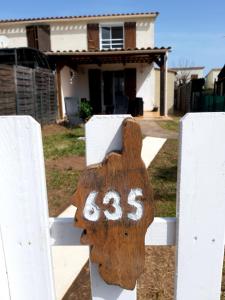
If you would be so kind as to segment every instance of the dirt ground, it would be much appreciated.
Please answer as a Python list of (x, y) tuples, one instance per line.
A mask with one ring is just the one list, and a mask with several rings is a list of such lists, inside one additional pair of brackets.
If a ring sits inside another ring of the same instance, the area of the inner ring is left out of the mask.
[(59, 170), (76, 170), (81, 171), (84, 169), (85, 165), (85, 158), (80, 156), (73, 155), (73, 156), (66, 157), (60, 158), (56, 160), (46, 161), (46, 167), (49, 168), (56, 168)]
[[(174, 291), (173, 288), (174, 284), (175, 264), (175, 247), (146, 247), (145, 269), (143, 273), (138, 281), (137, 288), (137, 300), (172, 300)], [(91, 300), (91, 294), (88, 262), (82, 270), (65, 295), (62, 300)]]

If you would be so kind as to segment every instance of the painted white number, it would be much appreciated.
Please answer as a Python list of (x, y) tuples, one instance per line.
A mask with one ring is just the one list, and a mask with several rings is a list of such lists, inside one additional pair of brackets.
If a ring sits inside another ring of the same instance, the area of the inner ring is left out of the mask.
[[(118, 192), (113, 190), (108, 192), (107, 192), (103, 199), (103, 204), (108, 205), (112, 199), (112, 206), (114, 209), (113, 213), (107, 210), (103, 211), (105, 216), (108, 220), (113, 220), (113, 221), (121, 219), (123, 214), (122, 209), (120, 205), (120, 196)], [(142, 197), (143, 195), (142, 189), (137, 188), (135, 189), (131, 189), (129, 194), (128, 197), (128, 204), (136, 208), (136, 212), (128, 213), (127, 216), (128, 218), (134, 221), (137, 221), (141, 219), (143, 215), (143, 206), (141, 202), (137, 200), (137, 197)], [(83, 214), (86, 219), (93, 222), (97, 221), (100, 217), (100, 209), (95, 202), (98, 192), (94, 191), (88, 195), (83, 211)]]
[(120, 204), (120, 196), (118, 192), (114, 191), (109, 191), (111, 192), (107, 192), (103, 200), (103, 204), (109, 204), (112, 199), (113, 201), (112, 206), (114, 207), (115, 211), (112, 213), (107, 210), (103, 212), (108, 220), (117, 220), (121, 218), (122, 216), (122, 210)]
[(143, 214), (143, 207), (141, 202), (136, 199), (138, 197), (144, 196), (143, 195), (142, 190), (137, 188), (135, 189), (131, 189), (131, 190), (128, 196), (128, 204), (130, 204), (132, 206), (136, 207), (136, 212), (134, 213), (128, 213), (128, 218), (132, 220), (136, 221), (141, 219)]
[(94, 191), (92, 192), (91, 192), (87, 198), (84, 209), (83, 210), (83, 214), (86, 219), (92, 221), (97, 221), (99, 219), (100, 215), (100, 210), (98, 206), (96, 205), (95, 200), (97, 196), (98, 192)]

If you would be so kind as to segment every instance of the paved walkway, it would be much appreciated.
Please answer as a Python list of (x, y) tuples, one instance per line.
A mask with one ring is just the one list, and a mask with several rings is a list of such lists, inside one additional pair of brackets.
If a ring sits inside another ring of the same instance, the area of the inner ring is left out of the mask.
[(156, 122), (158, 121), (150, 120), (140, 120), (140, 119), (136, 121), (140, 124), (142, 132), (143, 135), (146, 136), (156, 137), (170, 139), (177, 139), (178, 137), (178, 133), (171, 130), (164, 129)]

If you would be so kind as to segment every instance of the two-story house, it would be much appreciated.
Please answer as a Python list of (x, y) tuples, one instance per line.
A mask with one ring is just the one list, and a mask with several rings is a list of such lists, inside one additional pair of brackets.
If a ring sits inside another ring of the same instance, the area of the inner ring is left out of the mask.
[[(160, 115), (167, 115), (167, 95), (166, 91), (167, 81), (167, 58), (170, 48), (159, 48), (154, 46), (154, 27), (158, 13), (134, 13), (132, 14), (117, 14), (90, 16), (75, 16), (9, 20), (0, 20), (0, 47), (30, 47), (39, 49), (47, 54), (56, 67), (57, 76), (59, 112), (62, 118), (65, 114), (65, 97), (72, 97), (76, 99), (86, 98), (91, 104), (95, 113), (126, 113), (131, 102), (137, 97), (143, 98), (144, 111), (151, 111), (156, 105), (155, 79), (159, 77), (160, 87), (159, 103), (160, 103)], [(160, 68), (160, 76), (155, 76), (155, 64)]]

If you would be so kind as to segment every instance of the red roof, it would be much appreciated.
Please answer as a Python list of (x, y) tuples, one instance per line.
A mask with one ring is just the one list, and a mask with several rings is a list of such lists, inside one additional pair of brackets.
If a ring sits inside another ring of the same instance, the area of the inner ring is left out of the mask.
[(142, 13), (124, 13), (106, 14), (89, 15), (77, 16), (65, 16), (49, 17), (31, 18), (10, 19), (0, 20), (0, 23), (19, 22), (27, 22), (36, 21), (55, 20), (72, 19), (95, 18), (112, 17), (135, 16), (146, 16), (144, 15), (156, 17), (159, 13), (160, 12), (144, 12)]

